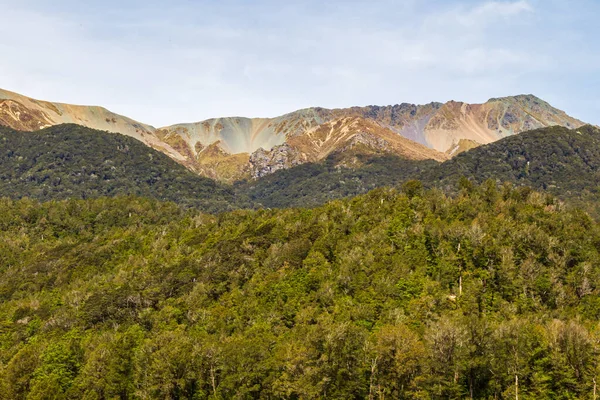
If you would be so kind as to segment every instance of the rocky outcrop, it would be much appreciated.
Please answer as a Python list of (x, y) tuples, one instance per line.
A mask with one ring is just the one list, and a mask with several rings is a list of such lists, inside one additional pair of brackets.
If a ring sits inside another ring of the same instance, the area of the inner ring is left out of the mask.
[(279, 170), (286, 169), (306, 162), (306, 157), (299, 152), (287, 143), (275, 147), (270, 150), (266, 150), (261, 148), (251, 154), (249, 161), (251, 166), (251, 174), (252, 178), (259, 178)]

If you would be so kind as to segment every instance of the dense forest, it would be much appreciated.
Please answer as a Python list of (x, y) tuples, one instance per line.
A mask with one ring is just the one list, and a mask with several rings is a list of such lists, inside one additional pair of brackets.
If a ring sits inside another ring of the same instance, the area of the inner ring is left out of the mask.
[(597, 399), (600, 361), (600, 230), (596, 221), (600, 214), (600, 131), (590, 126), (572, 130), (556, 127), (528, 132), (468, 151), (444, 163), (355, 154), (351, 168), (341, 154), (334, 154), (322, 163), (300, 165), (256, 180), (224, 185), (194, 174), (164, 155), (129, 137), (63, 124), (30, 134), (0, 128), (0, 307), (0, 399), (319, 399), (467, 399)]
[(306, 164), (279, 171), (256, 180), (238, 182), (230, 186), (194, 174), (165, 155), (129, 137), (94, 130), (76, 125), (62, 125), (35, 132), (19, 132), (0, 127), (0, 142), (5, 150), (0, 152), (0, 197), (20, 198), (26, 197), (42, 201), (76, 198), (95, 198), (105, 196), (134, 195), (175, 202), (181, 205), (212, 213), (249, 208), (315, 207), (332, 200), (360, 195), (379, 187), (399, 187), (409, 179), (418, 179), (428, 188), (439, 188), (448, 193), (453, 193), (463, 177), (480, 184), (490, 178), (500, 184), (506, 182), (549, 192), (563, 200), (587, 210), (595, 216), (600, 216), (600, 129), (588, 126), (573, 130), (561, 127), (544, 128), (505, 138), (497, 142), (470, 150), (442, 164), (432, 160), (414, 161), (391, 155), (355, 154), (350, 164), (345, 154), (333, 154), (323, 162)]
[(432, 161), (412, 161), (393, 155), (373, 157), (365, 155), (357, 167), (349, 168), (341, 166), (334, 155), (323, 163), (303, 165), (274, 173), (258, 180), (241, 184), (235, 191), (242, 196), (250, 197), (256, 205), (268, 207), (311, 206), (322, 204), (329, 200), (359, 195), (378, 187), (399, 187), (408, 179), (419, 179), (426, 187), (442, 189), (448, 193), (454, 192), (460, 180), (466, 178), (475, 183), (481, 183), (491, 178), (499, 184), (507, 182), (520, 186), (526, 186), (549, 192), (563, 200), (583, 208), (596, 216), (600, 216), (600, 130), (589, 125), (573, 130), (558, 126), (535, 130), (508, 137), (499, 141), (467, 151), (442, 164)]
[(438, 165), (438, 161), (430, 160), (416, 161), (393, 155), (376, 156), (365, 154), (356, 154), (350, 168), (344, 154), (334, 153), (322, 162), (316, 163), (309, 163), (282, 170), (255, 180), (237, 182), (234, 186), (235, 191), (244, 199), (249, 198), (256, 207), (286, 208), (291, 207), (312, 207), (324, 204), (329, 201), (364, 194), (373, 189), (381, 187), (399, 187), (406, 181)]
[(587, 209), (597, 216), (600, 216), (600, 129), (590, 126), (585, 126), (572, 130), (557, 126), (530, 131), (522, 134), (511, 136), (496, 142), (463, 153), (446, 162), (423, 171), (412, 177), (421, 180), (429, 186), (442, 188), (447, 191), (452, 190), (461, 179), (466, 178), (479, 184), (490, 178), (499, 183), (507, 182), (548, 192), (562, 199)]
[(417, 180), (405, 183), (400, 191), (380, 188), (350, 200), (334, 201), (314, 209), (240, 211), (211, 215), (148, 199), (121, 197), (39, 203), (28, 199), (0, 201), (0, 399), (162, 399), (299, 398), (512, 399), (594, 399), (600, 370), (600, 286), (600, 231), (597, 224), (584, 212), (569, 209), (550, 195), (489, 181), (478, 187), (463, 179), (451, 198), (437, 190), (425, 190)]
[(239, 195), (234, 195), (232, 188), (195, 174), (162, 153), (150, 148), (136, 139), (122, 135), (94, 130), (73, 124), (64, 124), (33, 132), (21, 132), (0, 126), (0, 197), (20, 198), (27, 197), (43, 201), (73, 198), (91, 198), (130, 195), (149, 197), (165, 201), (174, 201), (184, 206), (198, 208), (211, 212), (220, 212), (250, 205)]

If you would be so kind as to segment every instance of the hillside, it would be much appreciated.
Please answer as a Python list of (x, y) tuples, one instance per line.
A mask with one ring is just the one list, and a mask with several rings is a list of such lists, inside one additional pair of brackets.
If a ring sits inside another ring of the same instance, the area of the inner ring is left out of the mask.
[(230, 188), (194, 174), (162, 153), (148, 147), (131, 137), (95, 130), (72, 124), (66, 124), (40, 130), (36, 132), (20, 132), (0, 127), (0, 195), (15, 198), (27, 197), (44, 201), (72, 198), (93, 198), (103, 196), (118, 196), (129, 195), (144, 196), (166, 201), (174, 201), (182, 205), (214, 212), (237, 208), (237, 204), (243, 205), (243, 201), (235, 198)]
[(399, 187), (406, 181), (437, 165), (435, 160), (412, 160), (393, 155), (373, 156), (366, 155), (361, 152), (353, 156), (351, 165), (349, 165), (347, 154), (332, 154), (321, 162), (309, 163), (278, 171), (255, 180), (249, 180), (238, 182), (234, 185), (234, 189), (240, 196), (249, 198), (257, 206), (272, 208), (301, 207), (315, 207), (332, 200), (360, 195), (379, 187)]
[(586, 208), (590, 206), (600, 211), (597, 200), (600, 200), (600, 129), (588, 125), (572, 130), (561, 127), (553, 127), (535, 130), (501, 140), (463, 153), (446, 162), (414, 176), (428, 185), (447, 189), (456, 188), (460, 178), (465, 177), (476, 183), (481, 183), (488, 179), (501, 183), (506, 182), (549, 192), (561, 198), (582, 205), (587, 201)]
[(21, 131), (34, 131), (61, 124), (75, 124), (98, 130), (118, 133), (135, 138), (145, 144), (166, 154), (180, 163), (185, 164), (185, 158), (167, 143), (158, 138), (155, 134), (155, 128), (151, 126), (114, 113), (102, 107), (94, 106), (83, 106), (43, 101), (34, 99), (12, 92), (0, 89), (0, 126), (5, 126)]
[[(442, 163), (427, 158), (442, 155), (413, 142), (412, 157), (401, 157), (381, 149), (379, 131), (372, 130), (373, 136), (351, 134), (336, 147), (328, 148), (326, 131), (315, 130), (312, 137), (321, 147), (307, 145), (306, 154), (322, 152), (325, 158), (313, 157), (314, 162), (300, 163), (278, 171), (270, 171), (257, 179), (247, 179), (232, 186), (220, 184), (196, 175), (162, 154), (129, 137), (92, 130), (75, 125), (63, 125), (32, 133), (17, 132), (6, 128), (0, 129), (0, 139), (8, 151), (0, 153), (0, 195), (14, 198), (27, 197), (42, 200), (127, 195), (139, 195), (174, 202), (212, 212), (253, 207), (315, 207), (335, 199), (359, 195), (379, 187), (400, 187), (406, 180), (419, 179), (426, 187), (438, 187), (449, 193), (456, 192), (464, 176), (476, 184), (491, 179), (500, 184), (504, 182), (550, 192), (561, 199), (582, 207), (596, 215), (600, 214), (600, 148), (600, 130), (589, 125), (572, 131), (561, 127), (545, 128), (506, 138), (491, 144), (472, 149)], [(288, 153), (282, 152), (277, 156), (281, 162), (289, 162)], [(400, 144), (405, 149), (411, 149), (402, 142), (407, 140), (400, 138)], [(362, 129), (366, 131), (373, 124), (367, 122)], [(365, 123), (361, 120), (349, 119), (355, 123)], [(233, 165), (225, 163), (221, 168), (229, 168)]]
[(591, 398), (598, 366), (598, 338), (600, 257), (598, 225), (581, 212), (567, 211), (549, 195), (486, 184), (451, 199), (436, 191), (424, 192), (415, 183), (406, 186), (406, 195), (383, 189), (348, 201), (337, 201), (316, 209), (224, 213), (217, 217), (184, 211), (172, 205), (134, 198), (79, 200), (41, 204), (28, 200), (0, 202), (0, 399), (195, 398), (316, 398), (361, 399), (373, 394), (387, 398), (514, 399), (517, 378), (520, 398)]
[(354, 157), (354, 163), (344, 162), (345, 157), (340, 154), (333, 154), (323, 162), (307, 164), (276, 172), (261, 179), (239, 183), (236, 187), (238, 193), (248, 195), (259, 204), (268, 207), (315, 206), (331, 200), (358, 195), (378, 187), (400, 187), (406, 180), (415, 179), (422, 181), (425, 186), (443, 189), (447, 193), (455, 193), (463, 184), (462, 179), (466, 178), (475, 183), (482, 183), (489, 179), (500, 184), (507, 182), (549, 192), (570, 204), (582, 207), (600, 217), (600, 133), (600, 129), (589, 126), (584, 126), (574, 130), (561, 127), (544, 128), (505, 138), (491, 144), (471, 149), (447, 161), (440, 163), (430, 160), (415, 161), (392, 155), (385, 156), (360, 154)]
[[(35, 100), (12, 92), (0, 90), (0, 124), (19, 130), (28, 131), (64, 123), (75, 123), (92, 128), (128, 135), (166, 154), (189, 169), (201, 175), (229, 183), (239, 179), (258, 177), (300, 164), (322, 160), (332, 152), (349, 147), (347, 142), (358, 140), (369, 144), (368, 154), (375, 148), (381, 153), (419, 159), (425, 156), (439, 161), (468, 149), (528, 130), (551, 126), (579, 127), (584, 124), (533, 95), (525, 95), (493, 99), (483, 104), (469, 104), (455, 101), (423, 105), (403, 104), (391, 106), (372, 106), (341, 109), (307, 108), (274, 118), (247, 118), (239, 117), (219, 118), (193, 123), (178, 124), (157, 129), (111, 112), (101, 107), (79, 106)], [(428, 147), (430, 151), (416, 150), (418, 146)]]

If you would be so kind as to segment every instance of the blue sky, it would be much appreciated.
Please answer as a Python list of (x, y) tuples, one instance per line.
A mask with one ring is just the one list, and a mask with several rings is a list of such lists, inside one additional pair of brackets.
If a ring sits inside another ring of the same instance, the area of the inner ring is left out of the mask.
[(449, 0), (350, 0), (224, 1), (182, 0), (161, 1), (122, 0), (85, 1), (65, 0), (0, 0), (0, 87), (44, 100), (100, 105), (143, 122), (158, 126), (222, 116), (273, 116), (309, 106), (338, 107), (373, 104), (419, 103), (453, 100), (484, 103), (488, 98), (531, 92), (586, 122), (600, 124), (600, 28), (597, 22), (600, 11), (599, 0), (511, 0), (501, 1)]

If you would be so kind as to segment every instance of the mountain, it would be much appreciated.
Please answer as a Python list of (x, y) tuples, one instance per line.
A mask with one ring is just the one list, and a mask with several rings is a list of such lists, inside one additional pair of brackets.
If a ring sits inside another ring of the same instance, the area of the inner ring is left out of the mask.
[[(192, 124), (180, 125), (159, 129), (157, 135), (172, 146), (195, 161), (195, 169), (210, 177), (230, 181), (249, 176), (256, 178), (300, 164), (322, 160), (332, 153), (345, 151), (359, 146), (369, 153), (396, 154), (412, 159), (428, 159), (444, 160), (448, 156), (406, 138), (370, 119), (354, 115), (336, 115), (324, 109), (307, 109), (271, 119), (224, 118)], [(219, 170), (219, 164), (229, 166), (230, 172)], [(235, 160), (230, 159), (232, 155), (239, 155)], [(213, 147), (218, 144), (218, 151)]]
[(155, 135), (156, 129), (153, 127), (114, 113), (104, 108), (95, 106), (81, 106), (68, 104), (47, 102), (26, 97), (16, 93), (0, 89), (0, 125), (23, 131), (34, 131), (61, 124), (76, 124), (98, 130), (106, 131), (130, 136), (153, 148), (162, 152), (182, 164), (186, 165), (186, 158), (168, 144), (160, 139)]
[(569, 128), (576, 128), (583, 125), (581, 121), (570, 117), (564, 112), (553, 107), (546, 102), (532, 95), (522, 95), (518, 96), (492, 99), (483, 104), (469, 104), (451, 101), (441, 106), (429, 121), (423, 132), (424, 139), (429, 146), (440, 151), (448, 151), (465, 139), (480, 144), (487, 144), (508, 136), (539, 128), (550, 126), (563, 126)]
[[(338, 109), (311, 108), (297, 111), (275, 118), (220, 118), (159, 128), (137, 122), (99, 107), (76, 106), (35, 100), (10, 92), (0, 90), (0, 124), (19, 130), (34, 130), (63, 123), (75, 123), (92, 128), (125, 134), (131, 136), (164, 153), (198, 174), (227, 182), (250, 177), (255, 178), (300, 164), (322, 160), (332, 153), (356, 148), (357, 143), (369, 153), (396, 154), (413, 159), (429, 158), (441, 161), (468, 149), (528, 130), (555, 125), (576, 128), (584, 124), (533, 95), (525, 95), (493, 99), (483, 104), (470, 104), (453, 101), (423, 105), (403, 104), (383, 107), (373, 106)], [(435, 151), (425, 151), (419, 144)]]
[[(445, 104), (436, 103), (420, 106), (409, 104), (383, 107), (373, 106), (331, 110), (320, 108), (305, 109), (272, 119), (224, 118), (163, 128), (159, 132), (171, 145), (186, 152), (190, 158), (203, 159), (202, 151), (208, 144), (218, 143), (223, 152), (223, 156), (239, 153), (250, 154), (250, 175), (257, 177), (306, 162), (321, 160), (328, 155), (325, 140), (335, 143), (348, 135), (363, 135), (365, 124), (376, 124), (379, 130), (384, 130), (450, 156), (458, 154), (462, 151), (528, 130), (555, 125), (575, 128), (584, 125), (581, 121), (573, 118), (533, 95), (523, 95), (489, 100), (483, 104), (469, 104), (451, 101)], [(403, 155), (415, 154), (399, 146), (377, 146), (387, 152)], [(444, 156), (430, 152), (429, 158), (441, 160)], [(336, 125), (349, 122), (348, 128), (334, 129)], [(312, 149), (303, 144), (313, 141)], [(320, 137), (314, 140), (315, 132), (321, 132)], [(369, 122), (355, 123), (358, 119)]]
[(0, 196), (15, 198), (27, 197), (43, 201), (73, 198), (93, 198), (103, 196), (117, 196), (130, 195), (143, 196), (165, 201), (173, 201), (185, 206), (212, 212), (224, 211), (246, 205), (239, 197), (235, 197), (231, 188), (193, 173), (164, 154), (148, 147), (139, 141), (127, 136), (100, 131), (73, 124), (63, 124), (33, 132), (21, 132), (8, 128), (0, 127)]
[(289, 137), (284, 145), (274, 147), (270, 152), (260, 150), (252, 154), (250, 161), (252, 165), (253, 177), (258, 178), (272, 173), (280, 169), (284, 169), (308, 162), (318, 162), (333, 154), (337, 154), (338, 164), (352, 165), (357, 163), (354, 158), (357, 154), (364, 155), (376, 155), (393, 154), (408, 160), (431, 160), (442, 161), (449, 159), (447, 155), (405, 138), (371, 120), (359, 117), (342, 117), (312, 128), (299, 135)]
[(464, 140), (479, 144), (487, 144), (507, 136), (542, 127), (557, 125), (573, 128), (583, 125), (581, 121), (573, 118), (533, 95), (521, 95), (517, 96), (491, 99), (483, 104), (470, 104), (453, 101), (423, 105), (404, 104), (384, 107), (377, 106), (357, 107), (328, 111), (334, 115), (355, 115), (372, 120), (407, 138), (442, 152), (447, 152)]

